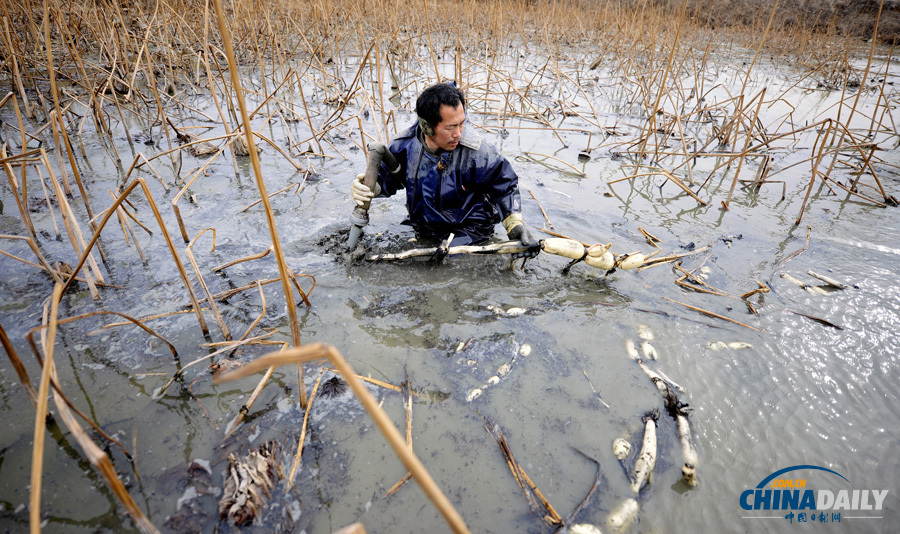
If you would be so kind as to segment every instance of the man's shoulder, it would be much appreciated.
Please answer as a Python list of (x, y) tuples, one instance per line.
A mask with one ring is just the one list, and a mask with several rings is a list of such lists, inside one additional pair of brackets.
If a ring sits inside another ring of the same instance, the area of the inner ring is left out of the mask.
[(477, 152), (481, 150), (483, 146), (487, 148), (489, 146), (480, 135), (471, 131), (471, 124), (470, 128), (466, 128), (459, 142), (464, 147), (468, 148)]
[(395, 141), (397, 140), (415, 138), (417, 133), (417, 125), (413, 123), (413, 125), (402, 131), (394, 136), (393, 139)]

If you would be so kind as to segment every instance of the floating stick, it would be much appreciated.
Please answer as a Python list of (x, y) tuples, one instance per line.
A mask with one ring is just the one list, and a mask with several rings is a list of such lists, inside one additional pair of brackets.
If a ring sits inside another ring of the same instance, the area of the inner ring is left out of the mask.
[(699, 308), (671, 299), (664, 297), (665, 300), (681, 305), (689, 309), (714, 317), (728, 321), (750, 329), (758, 331), (762, 331), (762, 330), (746, 324), (712, 312)]

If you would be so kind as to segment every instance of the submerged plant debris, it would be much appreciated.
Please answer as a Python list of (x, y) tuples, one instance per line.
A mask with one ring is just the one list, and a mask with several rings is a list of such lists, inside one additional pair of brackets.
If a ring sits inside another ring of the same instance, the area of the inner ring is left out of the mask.
[[(814, 461), (791, 453), (799, 449), (869, 487), (891, 487), (900, 430), (882, 422), (896, 412), (900, 359), (896, 236), (900, 223), (900, 134), (897, 129), (899, 8), (895, 2), (518, 1), (273, 2), (21, 1), (0, 7), (0, 341), (8, 358), (0, 362), (0, 529), (87, 532), (117, 528), (173, 532), (243, 529), (329, 533), (359, 521), (371, 532), (432, 530), (446, 521), (454, 531), (533, 531), (545, 524), (595, 532), (595, 525), (635, 531), (736, 530), (737, 495), (774, 468)], [(372, 264), (363, 258), (439, 245), (418, 241), (405, 220), (404, 194), (374, 200), (359, 245), (349, 251), (350, 182), (364, 167), (368, 144), (387, 141), (414, 122), (416, 96), (430, 84), (452, 80), (467, 94), (467, 128), (497, 147), (519, 173), (524, 219), (561, 257), (543, 253), (527, 263), (483, 255)], [(411, 476), (340, 371), (324, 371), (321, 361), (269, 367), (227, 385), (209, 378), (314, 342), (330, 343), (348, 360), (389, 420), (406, 433), (403, 449), (419, 458), (459, 517), (406, 482)], [(620, 435), (646, 436), (646, 462), (603, 480), (583, 460), (606, 466), (630, 458)], [(643, 415), (662, 408), (668, 416), (637, 427)], [(548, 503), (573, 512), (563, 519)]]

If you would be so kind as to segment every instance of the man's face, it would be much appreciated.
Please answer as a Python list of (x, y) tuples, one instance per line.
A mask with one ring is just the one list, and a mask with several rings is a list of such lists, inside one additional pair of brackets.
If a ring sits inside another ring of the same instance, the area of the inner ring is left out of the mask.
[(464, 107), (461, 102), (455, 108), (444, 104), (441, 105), (440, 110), (441, 120), (435, 128), (433, 136), (425, 136), (426, 143), (430, 149), (441, 149), (447, 151), (452, 151), (457, 147), (463, 133), (464, 125), (466, 116)]

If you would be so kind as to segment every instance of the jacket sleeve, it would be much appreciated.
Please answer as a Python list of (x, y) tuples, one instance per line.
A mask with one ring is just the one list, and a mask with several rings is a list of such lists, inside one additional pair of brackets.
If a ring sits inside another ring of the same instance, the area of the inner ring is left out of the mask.
[(396, 172), (392, 172), (388, 169), (386, 164), (382, 162), (379, 169), (378, 182), (381, 187), (381, 191), (378, 197), (388, 197), (393, 195), (400, 189), (405, 189), (408, 163), (407, 158), (408, 143), (404, 143), (404, 139), (396, 139), (389, 145), (389, 151), (396, 157), (400, 170)]
[(507, 159), (498, 153), (494, 147), (485, 144), (486, 153), (486, 165), (478, 171), (481, 175), (478, 180), (481, 189), (492, 204), (497, 208), (501, 215), (501, 219), (505, 219), (509, 214), (521, 212), (521, 203), (518, 185), (518, 177), (512, 166)]

